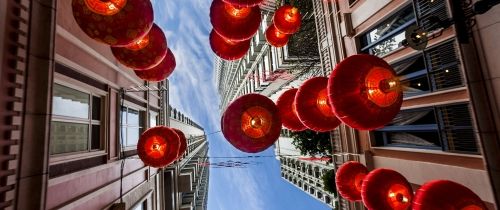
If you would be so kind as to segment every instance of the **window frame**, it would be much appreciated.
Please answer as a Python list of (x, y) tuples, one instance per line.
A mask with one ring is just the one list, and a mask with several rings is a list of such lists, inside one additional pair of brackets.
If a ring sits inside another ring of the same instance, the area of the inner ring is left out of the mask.
[[(107, 154), (107, 142), (106, 131), (107, 127), (105, 122), (108, 111), (106, 108), (107, 106), (107, 101), (109, 97), (107, 92), (98, 88), (55, 72), (54, 77), (53, 86), (58, 85), (78, 91), (89, 95), (89, 108), (88, 119), (58, 115), (52, 114), (50, 122), (66, 122), (84, 124), (88, 126), (87, 150), (54, 154), (50, 154), (50, 145), (49, 148), (49, 164), (57, 164), (63, 162), (72, 161), (89, 158), (100, 156)], [(100, 111), (100, 120), (92, 120), (92, 104), (94, 96), (101, 98)], [(99, 135), (100, 139), (100, 149), (92, 149), (92, 125), (99, 125), (100, 127)], [(53, 100), (54, 95), (52, 94), (51, 100)], [(52, 132), (50, 137), (52, 139)]]
[[(127, 130), (124, 131), (126, 132), (122, 132), (122, 127), (124, 127), (123, 122), (124, 122), (122, 118), (122, 111), (123, 107), (127, 107), (127, 117), (128, 115), (128, 109), (132, 109), (133, 110), (138, 111), (139, 125), (138, 124), (139, 132), (139, 136), (146, 130), (149, 123), (147, 117), (147, 109), (130, 101), (124, 100), (123, 104), (119, 104), (119, 108), (118, 111), (120, 119), (120, 120), (117, 124), (119, 125), (118, 134), (118, 141), (121, 148), (124, 148), (124, 151), (129, 151), (136, 150), (137, 146), (137, 144), (133, 145), (128, 145), (127, 142)], [(128, 126), (128, 121), (125, 127), (128, 129), (130, 127), (134, 127), (135, 129), (135, 126)], [(122, 137), (123, 139), (123, 146), (122, 143)], [(127, 120), (129, 119), (124, 119)]]

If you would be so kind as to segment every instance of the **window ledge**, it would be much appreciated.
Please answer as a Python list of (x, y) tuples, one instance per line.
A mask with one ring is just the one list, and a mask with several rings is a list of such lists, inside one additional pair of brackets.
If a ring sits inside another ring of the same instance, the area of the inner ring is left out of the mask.
[(375, 150), (383, 150), (400, 151), (417, 153), (436, 154), (440, 155), (455, 156), (465, 157), (476, 158), (481, 158), (482, 160), (482, 155), (467, 154), (463, 153), (458, 153), (446, 152), (438, 150), (420, 149), (411, 148), (393, 147), (389, 146), (385, 147), (376, 147), (372, 146), (371, 148)]
[(100, 156), (106, 155), (107, 154), (104, 150), (100, 150), (98, 151), (86, 152), (67, 154), (62, 154), (54, 155), (50, 156), (49, 161), (50, 165), (53, 165), (61, 163), (67, 162), (84, 159)]

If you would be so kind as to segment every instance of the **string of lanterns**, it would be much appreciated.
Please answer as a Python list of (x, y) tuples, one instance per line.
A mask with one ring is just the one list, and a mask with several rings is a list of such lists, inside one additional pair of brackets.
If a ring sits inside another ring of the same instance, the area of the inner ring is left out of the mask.
[(410, 184), (403, 175), (393, 170), (380, 168), (369, 172), (365, 166), (358, 162), (351, 161), (345, 163), (337, 170), (336, 177), (336, 182), (337, 190), (344, 199), (351, 201), (362, 201), (365, 206), (370, 210), (386, 209), (401, 210), (411, 209), (416, 210), (485, 210), (487, 209), (483, 201), (472, 191), (463, 185), (447, 180), (437, 180), (428, 182), (423, 185), (414, 194)]
[(275, 47), (282, 47), (286, 45), (289, 41), (289, 37), (299, 31), (301, 24), (301, 15), (299, 9), (290, 5), (283, 5), (275, 11), (272, 24), (267, 28), (265, 34), (267, 42), (271, 45)]
[[(251, 124), (246, 125), (240, 120), (246, 111), (243, 101), (269, 111), (254, 113), (256, 119), (270, 119), (276, 115), (280, 120), (273, 120), (272, 124), (283, 126), (293, 131), (299, 131), (307, 129), (319, 132), (325, 132), (335, 129), (342, 122), (353, 128), (361, 130), (372, 130), (382, 127), (391, 121), (400, 110), (402, 103), (402, 88), (398, 78), (391, 66), (382, 59), (371, 55), (353, 55), (339, 63), (328, 78), (324, 77), (315, 77), (307, 80), (297, 89), (291, 89), (283, 93), (279, 98), (276, 105), (267, 102), (271, 100), (258, 94), (247, 94), (235, 100), (225, 111), (221, 122), (223, 127), (222, 131), (227, 140), (234, 146), (243, 151), (257, 152), (265, 149), (274, 143), (280, 135), (266, 135), (266, 144), (251, 138), (242, 138), (249, 135), (240, 128), (256, 126)], [(253, 145), (259, 145), (260, 150), (247, 150)], [(270, 129), (266, 127), (260, 127), (261, 124), (259, 120), (259, 129)], [(270, 132), (270, 130), (262, 130), (261, 132)], [(263, 104), (268, 104), (264, 109)], [(268, 146), (263, 148), (264, 144)], [(272, 121), (266, 120), (264, 122)]]
[(133, 69), (136, 75), (141, 79), (146, 81), (155, 82), (164, 80), (175, 70), (175, 58), (172, 52), (168, 49), (166, 37), (160, 27), (153, 23), (154, 17), (152, 5), (150, 0), (72, 0), (72, 9), (75, 20), (81, 29), (91, 38), (99, 42), (109, 45), (112, 53), (118, 62), (129, 68)]

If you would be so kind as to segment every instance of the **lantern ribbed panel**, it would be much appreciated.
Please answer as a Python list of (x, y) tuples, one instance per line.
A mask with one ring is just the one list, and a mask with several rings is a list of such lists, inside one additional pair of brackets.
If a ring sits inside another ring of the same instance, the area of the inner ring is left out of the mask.
[(337, 190), (342, 197), (350, 201), (361, 201), (361, 193), (362, 183), (364, 178), (368, 173), (368, 169), (362, 164), (358, 162), (351, 161), (345, 163), (337, 170), (336, 175), (335, 181), (336, 181)]

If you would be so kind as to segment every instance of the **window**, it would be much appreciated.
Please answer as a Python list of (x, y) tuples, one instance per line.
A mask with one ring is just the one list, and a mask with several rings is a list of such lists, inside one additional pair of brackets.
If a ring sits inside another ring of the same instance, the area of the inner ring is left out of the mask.
[(150, 111), (149, 118), (149, 123), (150, 125), (148, 126), (153, 127), (158, 126), (159, 118), (159, 114), (156, 112)]
[(50, 154), (52, 155), (79, 152), (85, 152), (102, 149), (101, 120), (102, 100), (102, 96), (95, 95), (58, 84), (54, 84), (53, 90), (52, 113), (53, 115), (51, 125)]
[(417, 148), (432, 149), (453, 152), (478, 154), (479, 151), (472, 123), (469, 107), (470, 106), (466, 103), (448, 105), (406, 110), (401, 111), (388, 126), (378, 130), (374, 133), (376, 144), (378, 146), (393, 146)]
[(119, 134), (123, 136), (123, 141), (125, 146), (133, 146), (137, 145), (138, 140), (142, 132), (144, 127), (143, 122), (144, 124), (143, 117), (143, 112), (136, 109), (125, 106), (123, 106), (121, 110), (122, 123), (121, 128), (121, 134)]

